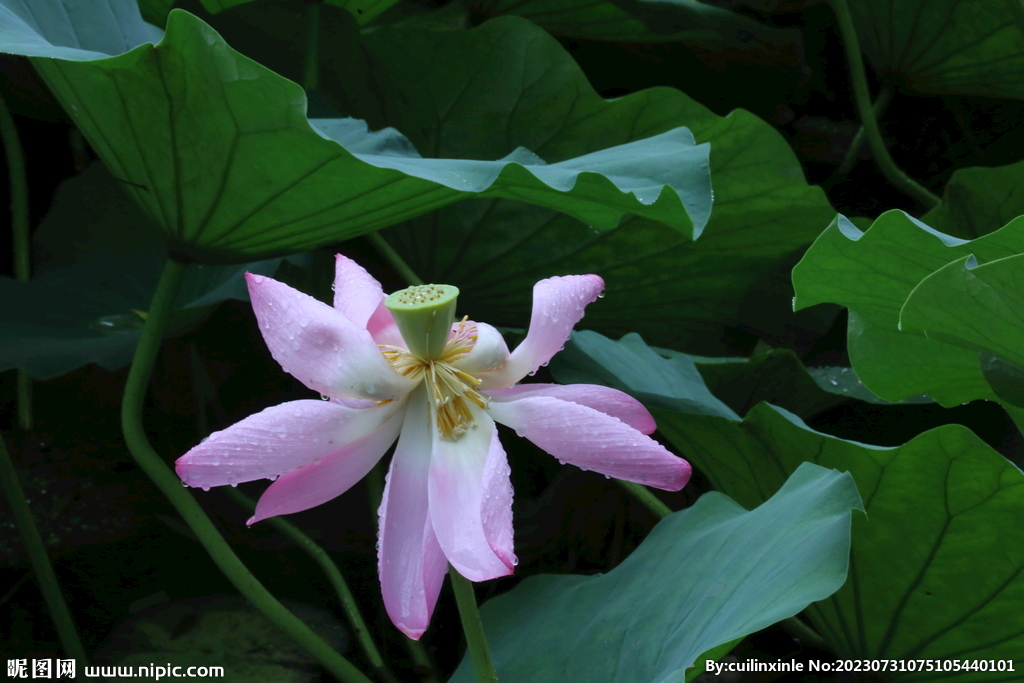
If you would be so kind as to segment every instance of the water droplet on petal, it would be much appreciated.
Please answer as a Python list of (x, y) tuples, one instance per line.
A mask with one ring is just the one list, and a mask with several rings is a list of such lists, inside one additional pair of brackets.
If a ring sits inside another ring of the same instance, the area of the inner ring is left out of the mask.
[(331, 397), (323, 394), (320, 395), (321, 400), (325, 401), (329, 401)]
[(318, 459), (314, 459), (312, 463), (313, 465), (317, 466), (321, 464), (322, 460), (321, 458), (316, 458)]
[(210, 486), (201, 486), (202, 490), (207, 492), (210, 490)]
[(233, 487), (237, 487), (238, 485), (238, 483), (236, 482), (232, 482), (229, 484)]

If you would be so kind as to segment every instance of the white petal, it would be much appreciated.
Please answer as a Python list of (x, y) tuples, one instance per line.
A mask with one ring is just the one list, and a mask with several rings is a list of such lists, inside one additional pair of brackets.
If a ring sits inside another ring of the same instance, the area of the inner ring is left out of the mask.
[(378, 566), (385, 608), (393, 623), (410, 638), (419, 639), (428, 626), (447, 568), (447, 562), (436, 539), (430, 519), (427, 486), (431, 456), (431, 440), (427, 433), (429, 420), (425, 388), (420, 386), (411, 394), (400, 437), (388, 474), (380, 510)]
[(475, 325), (477, 340), (472, 350), (466, 356), (451, 364), (459, 369), (474, 375), (483, 371), (494, 370), (509, 358), (509, 351), (501, 334), (492, 326), (488, 324), (470, 321), (466, 324)]
[[(430, 514), (436, 537), (449, 562), (464, 576), (472, 581), (482, 581), (513, 573), (511, 558), (502, 559), (495, 551), (484, 527), (484, 507), (493, 503), (510, 504), (510, 496), (499, 501), (484, 500), (485, 472), (495, 430), (494, 422), (484, 411), (471, 404), (476, 424), (455, 441), (442, 438), (432, 419), (431, 437), (433, 442), (428, 489), (430, 504)], [(494, 467), (500, 470), (500, 462)]]

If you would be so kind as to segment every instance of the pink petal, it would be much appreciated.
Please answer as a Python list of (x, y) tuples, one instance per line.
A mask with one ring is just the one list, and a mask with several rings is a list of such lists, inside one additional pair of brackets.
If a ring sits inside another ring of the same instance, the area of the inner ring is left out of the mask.
[(510, 477), (511, 471), (496, 429), (492, 432), (490, 448), (484, 470), (482, 518), (483, 528), (489, 544), (496, 555), (509, 567), (513, 567), (519, 562), (514, 554), (512, 506), (513, 490)]
[(408, 393), (415, 384), (392, 369), (367, 331), (330, 307), (273, 279), (246, 273), (250, 295), (261, 331), (274, 359), (280, 363), (283, 369), (312, 390), (337, 398), (365, 398), (375, 400), (397, 399)]
[(536, 283), (533, 292), (533, 310), (527, 336), (511, 354), (506, 364), (495, 371), (482, 373), (478, 376), (484, 381), (482, 388), (493, 389), (510, 387), (548, 362), (563, 347), (576, 323), (583, 318), (585, 307), (597, 299), (604, 287), (604, 281), (598, 275), (574, 275), (561, 277), (553, 277)]
[(511, 504), (511, 492), (502, 493), (498, 484), (504, 453), (494, 439), (495, 425), (484, 410), (471, 406), (477, 424), (455, 441), (443, 439), (431, 420), (431, 437), (433, 441), (428, 485), (430, 516), (438, 542), (451, 565), (465, 577), (477, 582), (511, 574), (514, 566), (510, 547), (499, 556), (491, 543), (510, 544), (512, 538), (504, 539), (504, 512), (488, 509), (487, 515), (494, 526), (493, 533), (489, 535), (484, 526), (485, 509), (484, 488), (488, 460), (493, 459), (490, 487), (499, 492), (498, 501), (487, 501), (486, 507)]
[(431, 440), (427, 433), (428, 415), (425, 389), (419, 387), (411, 396), (398, 444), (388, 474), (380, 510), (378, 565), (385, 608), (393, 623), (409, 637), (418, 640), (427, 628), (447, 570), (447, 562), (435, 536), (430, 520), (427, 485), (431, 456)]
[(374, 311), (367, 323), (367, 329), (377, 344), (407, 348), (406, 344), (395, 322), (392, 314), (382, 301)]
[(373, 431), (351, 442), (304, 467), (284, 474), (265, 491), (259, 500), (253, 517), (246, 522), (250, 525), (270, 517), (302, 511), (322, 504), (342, 494), (363, 478), (381, 458), (398, 436), (402, 421), (401, 415), (392, 411), (392, 417)]
[(564, 385), (536, 383), (519, 385), (505, 389), (492, 390), (485, 393), (497, 402), (507, 402), (526, 396), (545, 396), (584, 405), (619, 419), (644, 434), (652, 434), (656, 428), (656, 423), (647, 409), (637, 400), (621, 391), (604, 386), (583, 384)]
[(205, 488), (275, 477), (307, 465), (376, 430), (396, 413), (402, 404), (398, 402), (368, 409), (358, 409), (337, 403), (314, 400), (299, 400), (268, 408), (210, 436), (177, 460), (176, 471), (185, 484)]
[(334, 308), (360, 327), (366, 328), (368, 320), (385, 297), (380, 283), (367, 273), (365, 269), (352, 260), (338, 253), (336, 260), (334, 287)]
[(555, 398), (526, 396), (509, 402), (492, 402), (488, 411), (495, 420), (509, 427), (564, 463), (570, 463), (584, 469), (666, 490), (680, 490), (690, 478), (691, 468), (686, 461), (674, 455), (656, 442), (618, 419), (586, 406)]
[[(489, 324), (467, 321), (467, 325), (473, 325), (472, 333), (476, 335), (477, 339), (472, 349), (467, 355), (453, 363), (455, 367), (466, 372), (476, 375), (484, 371), (494, 370), (507, 360), (510, 355), (506, 344), (500, 332)], [(453, 328), (457, 327), (459, 322)]]

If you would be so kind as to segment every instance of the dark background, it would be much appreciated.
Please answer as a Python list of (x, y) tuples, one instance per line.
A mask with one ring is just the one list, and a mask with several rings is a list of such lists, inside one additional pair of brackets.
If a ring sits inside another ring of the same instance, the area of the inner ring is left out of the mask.
[[(127, 370), (111, 372), (90, 365), (65, 376), (35, 384), (35, 427), (28, 433), (17, 428), (14, 371), (0, 373), (0, 425), (87, 649), (113, 654), (111, 633), (136, 613), (154, 614), (175, 601), (235, 593), (172, 509), (134, 463), (120, 438), (119, 405)], [(822, 4), (764, 15), (739, 6), (737, 10), (771, 25), (801, 29), (804, 64), (787, 69), (734, 55), (707, 54), (678, 44), (617, 44), (561, 40), (603, 96), (616, 97), (652, 86), (675, 86), (721, 115), (742, 107), (772, 124), (791, 143), (810, 183), (822, 185), (838, 212), (871, 218), (894, 207), (920, 216), (923, 207), (890, 186), (875, 167), (866, 145), (848, 175), (836, 174), (858, 125), (842, 48), (830, 8)], [(308, 391), (280, 369), (267, 354), (247, 303), (226, 302), (196, 330), (166, 342), (153, 377), (146, 416), (150, 439), (170, 462), (200, 440), (202, 412), (212, 429), (220, 429), (269, 405), (308, 397)], [(561, 466), (520, 439), (506, 439), (513, 470), (518, 566), (516, 576), (477, 586), (480, 599), (508, 589), (525, 576), (545, 572), (591, 573), (610, 570), (640, 542), (657, 520), (601, 476)], [(898, 82), (869, 73), (874, 93), (884, 84), (897, 92), (880, 125), (897, 165), (938, 195), (956, 168), (1009, 164), (1024, 156), (1023, 102), (972, 97), (923, 97), (906, 94)], [(56, 187), (96, 158), (24, 58), (0, 56), (0, 91), (13, 111), (27, 159), (33, 227), (47, 213)], [(407, 680), (419, 680), (398, 635), (381, 608), (375, 556), (376, 520), (363, 485), (330, 503), (288, 518), (328, 550), (344, 573), (395, 670)], [(933, 406), (878, 406), (849, 401), (809, 420), (812, 428), (878, 445), (897, 445), (934, 426), (958, 421), (1019, 464), (1020, 435), (998, 407), (983, 402), (948, 410)], [(333, 593), (317, 566), (265, 523), (245, 528), (246, 513), (220, 492), (195, 492), (243, 561), (275, 595), (341, 615)], [(0, 642), (10, 657), (61, 657), (55, 633), (6, 506), (0, 505)], [(451, 596), (446, 587), (424, 641), (445, 677), (455, 666), (461, 632)], [(733, 655), (764, 660), (832, 657), (775, 626), (746, 640)], [(807, 365), (846, 365), (844, 316), (833, 330), (815, 342), (802, 358)], [(343, 252), (367, 264), (389, 292), (403, 285), (361, 238), (321, 253)], [(196, 399), (190, 361), (197, 352), (217, 389), (217, 404)], [(661, 496), (674, 510), (688, 505), (708, 487), (698, 474), (684, 492)], [(745, 674), (730, 680), (791, 682), (819, 680), (811, 674)], [(283, 664), (315, 679), (317, 666), (297, 655)], [(7, 169), (0, 164), (0, 207), (9, 203)], [(9, 214), (0, 213), (0, 243), (11, 244)], [(265, 483), (239, 487), (256, 498)], [(0, 274), (11, 275), (11, 259), (0, 259)], [(184, 616), (175, 627), (185, 633), (193, 624)], [(359, 650), (351, 646), (346, 654), (361, 666)]]

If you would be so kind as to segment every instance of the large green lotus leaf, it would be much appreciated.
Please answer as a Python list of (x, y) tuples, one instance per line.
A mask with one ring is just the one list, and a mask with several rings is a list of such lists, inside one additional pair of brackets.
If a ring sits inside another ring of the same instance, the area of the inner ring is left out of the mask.
[[(868, 517), (854, 520), (849, 581), (839, 592), (807, 609), (814, 625), (840, 656), (858, 659), (1014, 659), (1018, 673), (1024, 665), (1024, 612), (1018, 607), (1024, 599), (1024, 527), (1018, 522), (1024, 515), (1024, 473), (961, 425), (948, 425), (925, 432), (895, 449), (857, 443), (815, 432), (789, 411), (761, 402), (742, 421), (651, 406), (661, 434), (720, 490), (748, 508), (763, 503), (795, 472), (810, 462), (852, 474), (865, 503)], [(925, 672), (885, 676), (884, 681), (1017, 681), (1020, 675), (996, 672)], [(576, 375), (575, 380), (604, 384), (608, 375), (620, 376), (616, 365), (592, 376)], [(656, 377), (668, 360), (651, 360), (653, 366), (641, 375), (631, 369), (628, 376)], [(657, 392), (657, 385), (632, 385), (638, 397)]]
[[(850, 581), (835, 596), (808, 609), (815, 627), (842, 657), (873, 659), (1015, 659), (1018, 671), (1024, 662), (1024, 613), (1018, 608), (1024, 597), (1024, 530), (1018, 522), (1024, 512), (1024, 474), (966, 428), (955, 424), (934, 429), (895, 449), (868, 446), (814, 432), (793, 415), (761, 403), (740, 425), (720, 418), (691, 416), (654, 409), (660, 432), (714, 482), (715, 486), (750, 506), (767, 497), (784, 477), (806, 461), (852, 473), (867, 506), (867, 518), (854, 521)], [(892, 675), (890, 680), (1012, 681), (1017, 674), (972, 672), (954, 673)]]
[(929, 93), (1024, 98), (1024, 52), (1020, 49), (1024, 36), (1024, 11), (1017, 2), (992, 2), (988, 0), (855, 0), (850, 3), (860, 43), (870, 62), (884, 76), (895, 77), (914, 90)]
[(947, 234), (964, 239), (973, 239), (993, 232), (1024, 213), (1024, 161), (1004, 166), (992, 168), (969, 168), (956, 170), (944, 190), (942, 202), (922, 218), (923, 222)]
[[(625, 335), (617, 342), (592, 331), (575, 331), (562, 351), (551, 360), (550, 369), (557, 381), (564, 384), (597, 382), (629, 393), (649, 406), (691, 414), (713, 415), (738, 420), (758, 403), (765, 401), (807, 418), (852, 399), (877, 404), (891, 404), (867, 390), (851, 368), (841, 367), (806, 368), (790, 349), (776, 349), (751, 357), (705, 357), (649, 346), (635, 333)], [(902, 403), (932, 403), (927, 397), (914, 397)]]
[[(170, 240), (170, 248), (202, 262), (236, 262), (296, 252), (366, 233), (468, 197), (506, 197), (547, 205), (603, 229), (614, 228), (625, 214), (642, 215), (670, 226), (691, 238), (703, 227), (711, 202), (706, 146), (696, 146), (689, 131), (679, 127), (620, 147), (601, 146), (588, 155), (547, 165), (525, 149), (513, 149), (501, 160), (421, 158), (405, 138), (393, 130), (370, 133), (360, 121), (343, 120), (307, 121), (305, 95), (300, 87), (232, 50), (208, 25), (184, 11), (171, 11), (166, 36), (154, 47), (159, 31), (141, 21), (137, 8), (126, 0), (42, 0), (39, 22), (28, 22), (20, 0), (0, 0), (0, 50), (37, 57), (33, 62), (103, 160)], [(90, 38), (80, 49), (73, 28)]]
[(961, 346), (970, 350), (986, 352), (1020, 368), (1024, 368), (1024, 253), (979, 265), (974, 255), (968, 255), (950, 263), (924, 278), (909, 295), (900, 314), (901, 330), (921, 332), (927, 336)]
[(720, 57), (726, 55), (732, 63), (756, 64), (762, 66), (775, 65), (781, 68), (798, 72), (807, 68), (803, 58), (803, 42), (799, 30), (772, 27), (718, 6), (687, 0), (606, 0), (600, 3), (589, 0), (500, 0), (486, 7), (486, 17), (511, 14), (528, 19), (555, 36), (607, 42), (640, 42), (644, 43), (677, 42), (703, 53), (713, 53)]
[(470, 31), (422, 31), (382, 28), (362, 36), (362, 49), (328, 53), (320, 85), (340, 110), (366, 119), (374, 126), (390, 125), (406, 132), (417, 148), (438, 156), (500, 157), (518, 146), (528, 147), (550, 163), (609, 146), (640, 140), (686, 124), (701, 142), (712, 141), (711, 168), (716, 203), (706, 229), (696, 242), (647, 218), (627, 219), (614, 229), (600, 232), (577, 220), (548, 209), (505, 200), (471, 201), (448, 207), (388, 231), (387, 237), (422, 279), (459, 285), (464, 310), (487, 310), (493, 323), (521, 327), (529, 318), (531, 285), (541, 278), (559, 274), (593, 272), (606, 278), (606, 298), (589, 307), (585, 325), (597, 329), (641, 332), (650, 342), (715, 353), (722, 326), (743, 323), (762, 331), (792, 325), (788, 271), (834, 213), (820, 188), (808, 186), (788, 144), (772, 127), (744, 110), (720, 118), (679, 91), (657, 87), (607, 102), (596, 93), (564, 49), (544, 31), (517, 17), (500, 17)]
[(752, 358), (708, 358), (648, 346), (637, 333), (629, 333), (616, 342), (593, 331), (575, 331), (562, 351), (551, 360), (550, 368), (557, 381), (564, 384), (597, 382), (630, 393), (650, 407), (660, 407), (685, 413), (715, 415), (737, 420), (762, 399), (778, 404), (804, 417), (808, 417), (852, 398), (872, 397), (875, 402), (883, 402), (866, 391), (848, 368), (828, 368), (818, 379), (811, 376), (791, 350), (777, 350)]
[[(56, 377), (93, 362), (111, 371), (129, 365), (166, 255), (155, 230), (146, 229), (148, 219), (104, 168), (99, 163), (61, 185), (53, 208), (42, 221), (36, 234), (38, 267), (34, 279), (26, 283), (0, 277), (0, 371), (18, 366), (40, 381)], [(211, 310), (211, 306), (227, 299), (249, 299), (243, 275), (247, 271), (273, 276), (282, 259), (231, 266), (190, 265), (179, 292), (169, 334), (179, 334), (198, 324)]]
[(1024, 370), (1017, 366), (1005, 362), (984, 351), (980, 356), (981, 369), (986, 379), (999, 399), (1006, 404), (1019, 408), (1024, 408)]
[(1014, 221), (997, 231), (969, 242), (945, 235), (897, 210), (882, 214), (865, 233), (840, 216), (822, 233), (791, 273), (796, 294), (795, 309), (827, 301), (849, 307), (848, 350), (854, 368), (868, 390), (887, 400), (895, 401), (914, 394), (926, 394), (947, 408), (976, 399), (995, 399), (981, 371), (977, 351), (899, 329), (899, 313), (914, 288), (931, 273), (956, 260), (972, 254), (985, 263), (1024, 252), (1024, 220)]
[(176, 1), (174, 0), (137, 0), (138, 8), (141, 16), (145, 22), (158, 26), (163, 26), (168, 15)]
[[(332, 5), (346, 10), (352, 14), (361, 25), (367, 23), (401, 0), (322, 0), (323, 4)], [(239, 5), (247, 4), (261, 0), (200, 0), (207, 11), (214, 13), (220, 12)], [(314, 3), (306, 3), (310, 5)]]
[[(694, 506), (666, 517), (625, 561), (607, 574), (595, 576), (532, 576), (509, 592), (483, 605), (482, 615), (499, 678), (518, 683), (659, 683), (684, 680), (684, 671), (703, 652), (796, 614), (810, 603), (828, 597), (844, 583), (847, 573), (852, 510), (862, 506), (850, 475), (807, 464), (796, 471), (766, 503), (748, 512), (722, 494), (706, 493)], [(453, 676), (452, 683), (468, 683), (475, 680), (468, 656)]]
[[(782, 407), (804, 418), (808, 418), (852, 399), (875, 404), (890, 404), (866, 389), (852, 369), (845, 367), (805, 367), (794, 352), (788, 349), (774, 349), (739, 362), (711, 362), (719, 359), (693, 358), (711, 393), (722, 400), (740, 415), (745, 415), (754, 406), (763, 401)], [(915, 397), (905, 402), (932, 403), (930, 399)]]
[(570, 343), (552, 360), (552, 372), (557, 372), (560, 383), (591, 382), (591, 378), (600, 376), (600, 383), (631, 393), (649, 405), (654, 404), (690, 413), (713, 415), (738, 419), (737, 414), (708, 390), (692, 359), (683, 353), (666, 361), (644, 343), (640, 335), (634, 333), (627, 335), (617, 342), (591, 331), (572, 332)]

